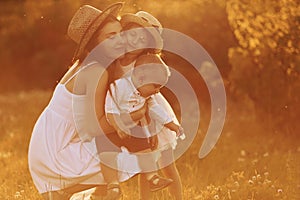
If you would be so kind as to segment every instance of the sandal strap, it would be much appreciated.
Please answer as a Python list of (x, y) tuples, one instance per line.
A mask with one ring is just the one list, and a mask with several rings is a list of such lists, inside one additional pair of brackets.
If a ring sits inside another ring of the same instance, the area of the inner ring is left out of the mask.
[(156, 174), (152, 176), (150, 180), (149, 178), (149, 182), (153, 182), (152, 183), (156, 180), (158, 180), (156, 179), (160, 180), (160, 177)]
[(123, 194), (122, 196), (122, 192), (119, 184), (115, 183), (111, 183), (107, 185), (107, 198), (106, 200), (110, 199), (109, 200), (115, 199), (113, 200), (116, 200), (122, 198)]
[(121, 190), (120, 185), (117, 183), (111, 183), (107, 185), (107, 190), (116, 189), (117, 189)]

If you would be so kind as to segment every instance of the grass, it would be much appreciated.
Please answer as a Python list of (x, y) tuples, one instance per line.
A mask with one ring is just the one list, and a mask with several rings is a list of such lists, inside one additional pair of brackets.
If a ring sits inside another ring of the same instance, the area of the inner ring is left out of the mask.
[[(299, 170), (300, 162), (300, 146), (297, 134), (266, 131), (248, 112), (241, 113), (239, 109), (229, 105), (226, 125), (219, 141), (213, 151), (204, 159), (200, 160), (197, 156), (199, 149), (201, 135), (197, 136), (195, 141), (185, 154), (176, 161), (179, 171), (182, 176), (184, 199), (205, 200), (269, 200), (273, 199), (292, 200), (300, 199), (300, 174)], [(33, 184), (28, 170), (27, 157), (28, 146), (33, 125), (50, 98), (51, 92), (47, 91), (32, 91), (13, 94), (0, 95), (0, 168), (0, 199), (26, 199), (35, 200), (42, 199), (39, 195)], [(133, 178), (121, 185), (126, 199), (138, 199), (137, 178)], [(170, 198), (166, 190), (153, 194), (153, 199), (165, 200)]]

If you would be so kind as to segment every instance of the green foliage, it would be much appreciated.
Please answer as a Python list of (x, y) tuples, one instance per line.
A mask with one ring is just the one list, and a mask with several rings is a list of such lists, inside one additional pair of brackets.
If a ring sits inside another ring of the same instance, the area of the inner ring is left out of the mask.
[(299, 103), (300, 93), (295, 91), (299, 86), (300, 47), (299, 49), (300, 39), (299, 40), (300, 31), (299, 27), (300, 11), (300, 5), (294, 0), (274, 1), (276, 0), (258, 1), (245, 1), (231, 0), (227, 2), (226, 8), (229, 22), (239, 45), (229, 49), (228, 54), (232, 68), (229, 77), (231, 84), (231, 90), (238, 99), (241, 95), (245, 95), (253, 101), (255, 105), (257, 117), (265, 123), (267, 127), (275, 130), (283, 130), (288, 133), (295, 132), (300, 128), (297, 122), (300, 113), (299, 106), (295, 106)]
[[(89, 4), (101, 9), (116, 1), (112, 0), (99, 1), (95, 0), (79, 0), (75, 1), (71, 0), (54, 0), (42, 1), (27, 0), (23, 1), (0, 1), (0, 8), (1, 25), (0, 34), (0, 59), (2, 65), (7, 66), (2, 72), (0, 76), (0, 91), (18, 90), (36, 88), (52, 88), (57, 80), (59, 79), (67, 68), (76, 47), (75, 43), (67, 37), (66, 32), (69, 21), (80, 5)], [(218, 66), (221, 66), (222, 73), (227, 74), (230, 69), (227, 56), (227, 49), (233, 45), (234, 40), (228, 24), (226, 20), (225, 3), (221, 0), (207, 1), (155, 0), (151, 1), (145, 0), (138, 1), (134, 0), (126, 0), (121, 14), (130, 12), (134, 13), (140, 10), (145, 10), (151, 13), (159, 19), (164, 27), (180, 31), (192, 37), (199, 42), (212, 55)], [(223, 41), (221, 46), (219, 41)]]
[[(1, 10), (5, 11), (0, 13), (1, 20), (3, 23), (3, 27), (0, 31), (0, 49), (1, 47), (0, 57), (1, 63), (5, 66), (1, 74), (0, 82), (1, 86), (0, 90), (5, 91), (27, 89), (40, 87), (41, 88), (47, 88), (52, 87), (64, 71), (66, 70), (72, 56), (74, 45), (66, 35), (66, 30), (68, 22), (73, 12), (72, 7), (75, 9), (77, 4), (70, 1), (41, 1), (39, 2), (27, 0), (28, 1), (0, 1)], [(71, 7), (66, 10), (65, 7)]]

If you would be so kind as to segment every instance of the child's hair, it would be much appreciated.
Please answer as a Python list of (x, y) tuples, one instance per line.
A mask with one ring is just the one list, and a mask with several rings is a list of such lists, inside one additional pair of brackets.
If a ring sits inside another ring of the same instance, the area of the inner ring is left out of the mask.
[(137, 58), (131, 77), (133, 83), (136, 88), (138, 88), (144, 85), (149, 84), (157, 84), (161, 86), (167, 85), (166, 84), (170, 75), (170, 71), (168, 66), (162, 60), (159, 55), (155, 54), (144, 54)]

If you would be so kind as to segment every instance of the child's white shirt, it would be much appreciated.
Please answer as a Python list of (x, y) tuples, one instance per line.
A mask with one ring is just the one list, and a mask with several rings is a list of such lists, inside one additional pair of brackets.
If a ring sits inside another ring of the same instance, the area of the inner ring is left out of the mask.
[[(130, 113), (138, 110), (143, 107), (147, 99), (141, 96), (132, 83), (130, 73), (128, 75), (117, 80), (110, 85), (110, 89), (107, 93), (105, 103), (105, 113), (108, 114), (108, 113), (121, 115), (123, 113)], [(158, 124), (162, 125), (173, 121), (172, 117), (165, 111), (163, 107), (156, 102), (155, 98), (150, 97), (149, 106), (149, 112), (150, 118)]]

